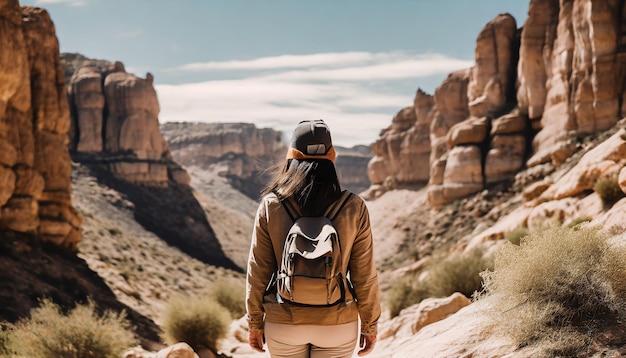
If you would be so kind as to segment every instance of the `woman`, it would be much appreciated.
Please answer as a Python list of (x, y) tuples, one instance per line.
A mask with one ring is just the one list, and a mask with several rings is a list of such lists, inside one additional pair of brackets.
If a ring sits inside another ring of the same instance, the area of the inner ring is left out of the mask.
[[(360, 356), (370, 353), (375, 346), (380, 309), (378, 279), (373, 256), (373, 245), (368, 212), (363, 200), (358, 195), (349, 195), (341, 190), (334, 165), (335, 154), (329, 129), (322, 120), (300, 122), (294, 131), (284, 167), (262, 192), (263, 198), (256, 215), (248, 263), (246, 300), (249, 329), (249, 343), (255, 351), (264, 352), (263, 346), (266, 339), (271, 357), (352, 357), (359, 334), (358, 321), (360, 317)], [(282, 259), (285, 239), (292, 226), (295, 217), (313, 217), (326, 216), (330, 209), (337, 211), (331, 222), (336, 231), (341, 251), (341, 268), (348, 286), (352, 282), (353, 290), (345, 290), (345, 298), (328, 305), (314, 306), (297, 304), (278, 294), (274, 286), (273, 276), (278, 270)]]

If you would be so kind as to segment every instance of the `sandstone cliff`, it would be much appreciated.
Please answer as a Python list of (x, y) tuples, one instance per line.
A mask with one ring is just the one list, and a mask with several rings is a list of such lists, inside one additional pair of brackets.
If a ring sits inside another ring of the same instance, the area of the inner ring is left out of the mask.
[(69, 146), (72, 159), (88, 166), (103, 183), (125, 195), (134, 205), (134, 214), (138, 222), (170, 244), (179, 248), (190, 255), (211, 264), (233, 269), (240, 270), (224, 253), (202, 207), (195, 197), (190, 184), (190, 176), (172, 157), (167, 143), (160, 132), (158, 116), (160, 110), (156, 92), (153, 85), (153, 76), (148, 73), (145, 79), (126, 72), (122, 63), (91, 59), (77, 54), (63, 54), (62, 59), (65, 74), (73, 72), (67, 85), (67, 97), (69, 101), (71, 124), (69, 131)]
[(0, 14), (2, 30), (0, 34), (0, 45), (3, 49), (0, 58), (0, 135), (0, 229), (35, 234), (42, 240), (73, 249), (81, 239), (80, 229), (81, 219), (72, 207), (70, 181), (71, 161), (67, 148), (67, 135), (70, 124), (68, 107), (65, 95), (64, 80), (59, 58), (59, 46), (52, 21), (45, 10), (29, 7), (20, 8), (17, 1), (0, 1)]
[(584, 137), (612, 128), (623, 114), (626, 77), (625, 30), (626, 4), (616, 0), (593, 2), (589, 0), (546, 1), (532, 0), (529, 6), (529, 15), (522, 29), (518, 29), (515, 19), (507, 14), (500, 15), (486, 25), (477, 37), (474, 67), (451, 74), (436, 90), (433, 97), (418, 90), (413, 106), (403, 109), (372, 146), (375, 156), (369, 164), (368, 172), (374, 191), (391, 189), (394, 183), (428, 183), (429, 205), (436, 208), (504, 181), (509, 181), (520, 169), (550, 162), (558, 165), (581, 147), (577, 141)]
[(18, 0), (0, 0), (0, 282), (0, 320), (12, 322), (28, 315), (31, 308), (38, 305), (38, 299), (45, 297), (52, 299), (66, 309), (73, 307), (74, 303), (93, 299), (101, 309), (125, 310), (142, 337), (158, 341), (158, 329), (154, 322), (118, 301), (108, 286), (73, 252), (82, 239), (81, 231), (82, 219), (73, 207), (70, 176), (72, 165), (67, 145), (70, 119), (63, 72), (59, 55), (59, 46), (53, 23), (45, 10), (33, 7), (20, 7)]

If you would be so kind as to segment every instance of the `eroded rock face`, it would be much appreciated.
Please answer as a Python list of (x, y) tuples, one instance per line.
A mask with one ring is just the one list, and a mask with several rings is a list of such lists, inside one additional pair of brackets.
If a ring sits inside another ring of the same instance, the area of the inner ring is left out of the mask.
[(80, 229), (81, 219), (72, 207), (70, 181), (71, 162), (67, 148), (67, 135), (70, 124), (63, 74), (60, 63), (58, 42), (53, 24), (46, 10), (32, 7), (20, 7), (17, 1), (0, 1), (0, 44), (2, 51), (0, 58), (0, 159), (0, 228), (21, 232), (36, 234), (43, 240), (73, 249), (81, 239)]
[[(623, 114), (620, 107), (624, 94), (624, 83), (626, 59), (626, 53), (622, 45), (626, 41), (623, 29), (625, 13), (623, 3), (616, 0), (593, 2), (589, 0), (561, 1), (554, 37), (554, 3), (533, 6), (546, 6), (550, 9), (552, 21), (541, 20), (547, 15), (536, 12), (530, 12), (528, 21), (538, 26), (536, 33), (544, 32), (544, 50), (551, 55), (546, 61), (546, 103), (539, 125), (541, 129), (533, 141), (533, 155), (527, 164), (534, 165), (552, 160), (552, 154), (558, 151), (569, 138), (595, 133), (611, 128)], [(522, 50), (536, 46), (538, 39), (531, 40), (522, 36)], [(527, 78), (531, 73), (523, 73)]]
[[(430, 207), (438, 208), (473, 192), (510, 179), (525, 166), (532, 167), (548, 163), (558, 166), (581, 149), (580, 138), (610, 129), (626, 111), (626, 4), (616, 0), (603, 1), (579, 0), (531, 0), (529, 7), (529, 16), (521, 30), (516, 29), (516, 21), (508, 14), (500, 15), (486, 25), (478, 36), (475, 55), (476, 63), (471, 69), (452, 73), (435, 92), (430, 133), (431, 145), (428, 190)], [(374, 184), (383, 182), (389, 178), (408, 177), (423, 172), (410, 161), (401, 166), (393, 154), (401, 139), (389, 128), (373, 146), (375, 156), (370, 163), (369, 175)], [(481, 171), (478, 177), (462, 177), (468, 173), (477, 174)], [(471, 166), (455, 169), (454, 165)]]
[(488, 23), (478, 35), (475, 53), (476, 64), (471, 71), (471, 77), (468, 87), (469, 110), (471, 115), (475, 117), (491, 117), (513, 99), (518, 48), (517, 37), (517, 27), (515, 19), (510, 14), (501, 14)]
[(123, 64), (91, 59), (75, 54), (73, 56), (65, 55), (63, 64), (66, 74), (73, 70), (67, 90), (71, 108), (72, 127), (70, 133), (70, 146), (76, 158), (104, 163), (116, 178), (137, 184), (160, 187), (167, 187), (170, 180), (185, 185), (189, 184), (189, 177), (181, 167), (172, 161), (168, 146), (161, 134), (158, 121), (159, 107), (152, 76), (149, 72), (144, 80), (125, 71)]
[(392, 119), (392, 124), (381, 132), (381, 138), (371, 145), (373, 157), (368, 166), (368, 176), (372, 184), (377, 185), (385, 184), (389, 186), (426, 183), (429, 177), (430, 139), (430, 127), (433, 120), (433, 114), (432, 110), (434, 103), (433, 97), (418, 89), (412, 106), (403, 109)]

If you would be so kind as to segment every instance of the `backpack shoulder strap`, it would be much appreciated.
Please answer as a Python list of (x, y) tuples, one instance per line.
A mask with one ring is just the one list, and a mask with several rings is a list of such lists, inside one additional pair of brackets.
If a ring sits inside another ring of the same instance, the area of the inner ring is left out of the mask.
[(295, 222), (297, 218), (293, 211), (290, 208), (287, 200), (285, 199), (280, 199), (279, 195), (278, 194), (274, 192), (274, 194), (277, 198), (279, 201), (281, 205), (288, 215), (293, 223)]
[(330, 219), (331, 221), (334, 220), (345, 205), (349, 200), (353, 194), (349, 191), (348, 190), (344, 190), (338, 200), (330, 206), (330, 210), (327, 211), (326, 217)]

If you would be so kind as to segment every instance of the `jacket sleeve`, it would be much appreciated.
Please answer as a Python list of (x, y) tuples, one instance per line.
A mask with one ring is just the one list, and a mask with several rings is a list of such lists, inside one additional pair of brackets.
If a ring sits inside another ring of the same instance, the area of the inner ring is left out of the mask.
[(373, 251), (373, 242), (368, 211), (365, 203), (361, 201), (358, 231), (352, 250), (349, 263), (350, 275), (357, 296), (357, 300), (359, 315), (361, 319), (361, 334), (376, 334), (378, 321), (381, 313), (378, 280)]
[(250, 330), (259, 330), (264, 328), (264, 320), (263, 297), (266, 287), (276, 267), (276, 261), (273, 251), (268, 229), (267, 212), (267, 200), (263, 199), (256, 213), (247, 268), (246, 291), (246, 303), (248, 324)]

